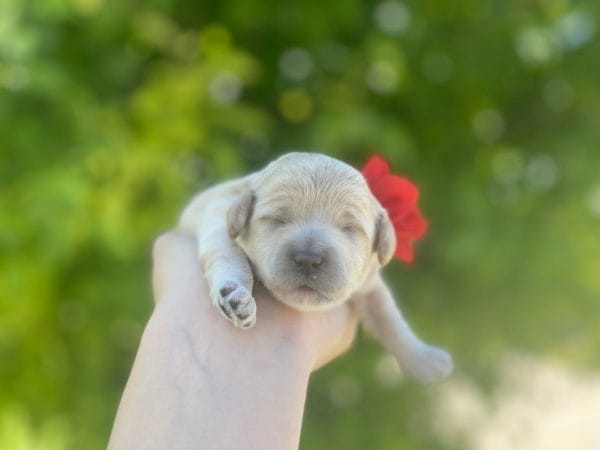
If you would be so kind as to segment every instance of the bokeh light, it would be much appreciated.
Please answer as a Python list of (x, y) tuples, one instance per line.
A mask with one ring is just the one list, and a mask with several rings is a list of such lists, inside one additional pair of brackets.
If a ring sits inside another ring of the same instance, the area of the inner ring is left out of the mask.
[(472, 117), (472, 127), (474, 135), (482, 141), (489, 144), (497, 142), (503, 135), (506, 127), (504, 119), (500, 112), (494, 109), (488, 108), (479, 111)]
[(368, 67), (365, 76), (366, 83), (371, 90), (378, 94), (385, 95), (389, 95), (396, 91), (400, 82), (400, 75), (398, 72), (397, 67), (391, 62), (383, 59), (372, 62)]
[(279, 102), (279, 109), (283, 117), (288, 121), (292, 123), (299, 123), (308, 119), (313, 110), (313, 101), (310, 95), (305, 90), (299, 89), (288, 89), (282, 93)]
[(311, 73), (313, 69), (313, 62), (310, 53), (304, 49), (300, 48), (289, 48), (281, 56), (279, 62), (279, 66), (282, 73), (285, 77), (293, 81), (301, 81), (307, 78)]
[(600, 184), (597, 184), (592, 188), (587, 196), (586, 202), (589, 210), (592, 214), (598, 218), (600, 218)]
[(557, 43), (551, 30), (542, 27), (532, 26), (524, 29), (518, 34), (516, 41), (516, 49), (518, 54), (525, 63), (532, 65), (538, 65), (546, 63), (557, 56)]
[(524, 166), (523, 159), (517, 149), (506, 149), (495, 154), (492, 160), (492, 171), (496, 179), (503, 184), (513, 184), (520, 180), (523, 174)]
[(545, 154), (533, 155), (527, 165), (526, 172), (527, 180), (530, 186), (533, 190), (544, 191), (553, 188), (559, 179), (559, 169), (556, 162), (552, 156)]
[(411, 16), (409, 11), (405, 4), (396, 0), (385, 0), (376, 6), (374, 13), (374, 17), (378, 27), (383, 31), (392, 35), (397, 35), (406, 31), (411, 23)]
[(575, 93), (571, 83), (561, 78), (552, 78), (543, 85), (543, 98), (547, 106), (554, 111), (561, 112), (566, 110), (571, 107), (575, 99)]
[(12, 64), (14, 65), (9, 65), (2, 68), (3, 69), (0, 73), (2, 79), (2, 83), (5, 88), (11, 91), (18, 91), (22, 90), (27, 87), (30, 80), (30, 75), (29, 71), (26, 66), (18, 64)]
[(236, 102), (240, 97), (242, 90), (241, 81), (235, 73), (228, 71), (221, 71), (216, 73), (209, 85), (209, 93), (211, 98), (215, 103), (222, 104), (230, 104)]
[(591, 40), (596, 31), (596, 23), (594, 18), (588, 13), (583, 10), (574, 10), (561, 17), (554, 27), (554, 31), (563, 48), (567, 50), (577, 49)]
[(350, 407), (356, 404), (359, 400), (361, 396), (361, 388), (357, 379), (350, 375), (340, 375), (333, 379), (330, 384), (329, 397), (332, 404), (336, 407), (341, 409)]

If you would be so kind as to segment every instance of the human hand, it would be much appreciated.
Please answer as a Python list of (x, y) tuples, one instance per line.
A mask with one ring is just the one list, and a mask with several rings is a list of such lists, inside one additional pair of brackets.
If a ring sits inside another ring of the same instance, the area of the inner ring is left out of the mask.
[(240, 330), (223, 318), (211, 301), (208, 286), (198, 263), (194, 237), (171, 231), (158, 238), (154, 246), (153, 285), (155, 309), (145, 329), (132, 370), (119, 406), (109, 444), (109, 450), (156, 450), (168, 448), (189, 449), (202, 448), (219, 449), (278, 450), (297, 449), (309, 375), (314, 370), (330, 361), (349, 347), (357, 326), (357, 319), (349, 307), (344, 306), (328, 312), (304, 313), (293, 310), (274, 299), (262, 288), (254, 292), (258, 310), (258, 321), (252, 329)]
[(349, 348), (356, 332), (358, 320), (353, 311), (345, 304), (328, 311), (314, 312), (301, 312), (291, 309), (275, 299), (261, 284), (257, 285), (254, 294), (257, 303), (258, 317), (256, 325), (250, 330), (238, 330), (222, 318), (218, 310), (211, 302), (207, 283), (201, 271), (196, 254), (195, 237), (178, 232), (166, 232), (155, 241), (153, 253), (153, 284), (154, 298), (158, 308), (163, 308), (195, 332), (193, 336), (201, 342), (216, 340), (224, 347), (230, 345), (245, 352), (261, 352), (270, 347), (264, 347), (265, 341), (272, 340), (271, 344), (282, 345), (281, 351), (295, 352), (297, 359), (308, 362), (312, 371), (326, 364)]

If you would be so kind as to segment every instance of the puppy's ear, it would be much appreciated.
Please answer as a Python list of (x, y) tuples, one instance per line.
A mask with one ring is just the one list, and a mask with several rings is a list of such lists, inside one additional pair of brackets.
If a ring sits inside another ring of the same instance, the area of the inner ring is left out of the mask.
[(379, 263), (384, 266), (392, 259), (396, 246), (396, 238), (394, 229), (388, 215), (384, 210), (378, 214), (376, 222), (375, 236), (373, 246), (374, 251), (377, 253)]
[(227, 221), (228, 233), (231, 238), (234, 239), (239, 236), (242, 231), (248, 224), (252, 215), (255, 199), (255, 195), (253, 191), (248, 191), (239, 196), (239, 197), (228, 210), (227, 215)]

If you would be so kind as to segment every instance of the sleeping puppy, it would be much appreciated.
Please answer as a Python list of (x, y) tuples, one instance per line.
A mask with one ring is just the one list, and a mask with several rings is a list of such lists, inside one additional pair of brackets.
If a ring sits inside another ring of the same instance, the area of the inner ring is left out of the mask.
[(326, 310), (349, 300), (364, 325), (397, 359), (402, 369), (423, 383), (435, 382), (452, 372), (452, 358), (444, 350), (427, 345), (414, 334), (398, 309), (390, 291), (381, 278), (379, 271), (392, 258), (396, 244), (394, 230), (386, 212), (372, 194), (361, 173), (345, 163), (324, 155), (311, 153), (290, 153), (279, 158), (257, 173), (218, 185), (197, 195), (185, 209), (178, 228), (196, 234), (200, 262), (210, 287), (210, 295), (225, 317), (237, 327), (250, 329), (255, 323), (257, 315), (256, 304), (252, 295), (254, 282), (259, 281), (280, 301), (293, 308), (305, 311)]

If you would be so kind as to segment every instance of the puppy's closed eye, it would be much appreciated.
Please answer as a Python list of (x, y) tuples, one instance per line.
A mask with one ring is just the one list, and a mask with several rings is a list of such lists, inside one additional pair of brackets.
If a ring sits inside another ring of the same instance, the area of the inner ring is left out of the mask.
[(282, 226), (288, 224), (292, 222), (292, 215), (290, 210), (286, 207), (278, 207), (278, 208), (263, 210), (261, 214), (258, 214), (257, 221), (276, 227)]
[(350, 237), (354, 236), (361, 233), (366, 236), (366, 232), (362, 225), (360, 224), (360, 220), (357, 214), (353, 212), (345, 212), (338, 220), (338, 226), (340, 230)]
[(289, 223), (290, 222), (286, 219), (282, 217), (276, 216), (264, 216), (257, 219), (260, 221), (266, 223), (271, 226), (276, 227), (280, 227), (285, 225)]
[(350, 223), (352, 224), (346, 224), (342, 225), (341, 230), (346, 234), (350, 236), (353, 236), (364, 231), (360, 225), (354, 224)]

